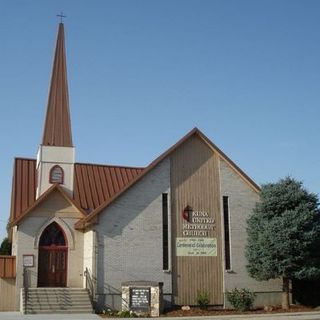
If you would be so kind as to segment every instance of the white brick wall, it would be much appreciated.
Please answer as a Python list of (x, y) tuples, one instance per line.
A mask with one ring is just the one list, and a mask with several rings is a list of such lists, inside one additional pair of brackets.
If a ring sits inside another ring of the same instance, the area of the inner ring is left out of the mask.
[[(125, 281), (138, 280), (146, 280), (164, 282), (164, 293), (171, 293), (171, 274), (163, 271), (162, 252), (162, 193), (170, 193), (170, 161), (166, 159), (128, 190), (108, 208), (100, 214), (99, 223), (95, 228), (97, 235), (97, 250), (98, 304), (102, 308), (105, 304), (117, 309), (121, 308), (121, 283)], [(170, 205), (170, 197), (168, 200)]]
[(279, 293), (281, 290), (281, 282), (278, 280), (265, 281), (261, 282), (256, 281), (247, 274), (246, 267), (247, 261), (245, 257), (245, 247), (247, 239), (246, 226), (246, 219), (250, 216), (255, 205), (259, 200), (259, 195), (224, 161), (220, 159), (221, 196), (229, 196), (230, 229), (231, 251), (231, 272), (224, 272), (224, 283), (225, 291), (234, 289), (235, 287), (240, 288), (248, 288), (258, 293), (257, 304), (277, 303), (280, 296)]
[[(16, 288), (16, 302), (18, 311), (20, 304), (20, 290), (23, 286), (23, 266), (22, 259), (24, 254), (33, 254), (35, 258), (35, 266), (28, 268), (29, 282), (29, 287), (37, 287), (38, 255), (38, 241), (45, 226), (54, 220), (58, 223), (64, 231), (66, 235), (68, 243), (68, 262), (67, 287), (83, 287), (83, 256), (84, 252), (83, 243), (83, 233), (78, 231), (74, 230), (74, 224), (78, 221), (80, 214), (75, 212), (76, 209), (69, 204), (61, 195), (52, 194), (40, 205), (31, 212), (28, 217), (19, 224), (15, 237), (16, 241), (16, 261), (17, 265)], [(55, 211), (53, 206), (50, 202), (58, 203), (59, 197), (58, 210)], [(51, 211), (47, 208), (52, 208)]]
[(61, 186), (71, 195), (73, 191), (74, 175), (75, 151), (75, 147), (66, 147), (48, 146), (40, 145), (37, 156), (37, 194), (36, 192), (37, 198), (49, 188), (53, 185), (49, 183), (50, 179), (50, 171), (53, 166), (58, 165), (63, 169), (64, 175), (64, 182)]
[[(91, 230), (90, 230), (84, 233), (84, 245), (83, 264), (83, 268), (84, 272), (87, 268), (90, 275), (91, 276), (95, 277), (95, 232)], [(83, 280), (84, 280), (83, 285), (85, 288), (86, 284), (86, 280), (84, 276)]]

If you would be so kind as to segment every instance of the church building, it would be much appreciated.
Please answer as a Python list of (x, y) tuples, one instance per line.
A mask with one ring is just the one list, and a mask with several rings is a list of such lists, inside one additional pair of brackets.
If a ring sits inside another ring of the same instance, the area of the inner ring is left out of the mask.
[[(31, 159), (16, 157), (14, 163), (9, 233), (12, 244), (12, 259), (15, 259), (13, 290), (14, 309), (24, 311), (27, 292), (55, 289), (68, 290), (87, 289), (94, 307), (97, 311), (107, 307), (120, 310), (122, 303), (122, 283), (130, 281), (151, 281), (163, 284), (163, 295), (166, 307), (173, 305), (196, 305), (198, 293), (208, 293), (211, 305), (227, 307), (226, 291), (236, 288), (247, 288), (257, 293), (256, 304), (280, 304), (281, 292), (281, 282), (276, 280), (265, 282), (258, 282), (250, 278), (246, 270), (245, 246), (246, 242), (246, 221), (259, 199), (260, 187), (208, 138), (197, 128), (193, 129), (146, 167), (129, 167), (76, 162), (76, 149), (73, 143), (69, 105), (64, 30), (64, 25), (60, 22), (58, 32), (42, 140), (35, 158)], [(0, 288), (5, 275), (0, 262)]]

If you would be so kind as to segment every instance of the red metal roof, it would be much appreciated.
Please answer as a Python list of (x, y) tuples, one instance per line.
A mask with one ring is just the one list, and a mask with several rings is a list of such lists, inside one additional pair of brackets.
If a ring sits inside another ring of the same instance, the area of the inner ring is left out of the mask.
[(116, 166), (112, 166), (88, 164), (82, 164), (79, 163), (75, 164), (74, 193), (74, 199), (88, 214), (103, 203), (107, 201), (126, 186), (139, 175), (143, 170), (143, 168), (137, 168)]
[(143, 172), (134, 179), (123, 188), (119, 192), (115, 193), (113, 197), (103, 203), (83, 219), (78, 221), (75, 225), (76, 228), (81, 229), (88, 225), (92, 223), (97, 216), (102, 212), (102, 210), (108, 206), (115, 200), (124, 192), (138, 181), (149, 172), (157, 165), (167, 157), (193, 135), (197, 135), (201, 139), (215, 152), (217, 153), (219, 157), (226, 161), (233, 170), (238, 174), (252, 187), (254, 191), (259, 192), (261, 188), (248, 176), (229, 158), (208, 138), (196, 127), (187, 134), (175, 144), (152, 162), (143, 170)]
[(12, 221), (19, 217), (23, 212), (35, 202), (36, 194), (36, 160), (32, 159), (27, 159), (15, 158), (14, 167), (12, 189), (11, 208), (10, 221)]
[[(74, 195), (73, 199), (78, 206), (84, 210), (88, 214), (102, 204), (107, 201), (117, 193), (127, 186), (134, 179), (141, 174), (144, 168), (127, 167), (117, 166), (75, 163), (74, 188)], [(10, 222), (14, 221), (20, 217), (23, 213), (35, 203), (36, 199), (36, 159), (30, 159), (16, 158), (14, 165)]]

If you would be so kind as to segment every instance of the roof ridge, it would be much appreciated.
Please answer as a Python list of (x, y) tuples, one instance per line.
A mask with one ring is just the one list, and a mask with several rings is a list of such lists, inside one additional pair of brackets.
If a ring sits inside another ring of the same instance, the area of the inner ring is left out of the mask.
[(74, 164), (85, 165), (99, 166), (108, 167), (112, 167), (123, 168), (138, 169), (142, 169), (142, 170), (146, 168), (146, 167), (127, 166), (123, 165), (119, 165), (105, 164), (86, 163), (81, 162), (77, 162)]
[(14, 157), (14, 160), (27, 160), (36, 161), (36, 159), (32, 158), (17, 157)]
[(103, 203), (90, 213), (89, 215), (75, 223), (75, 228), (78, 229), (85, 228), (86, 224), (93, 220), (101, 211), (109, 205), (122, 194), (143, 177), (168, 156), (178, 147), (192, 136), (197, 135), (206, 143), (223, 159), (247, 181), (250, 182), (249, 183), (256, 192), (261, 188), (249, 177), (229, 158), (225, 154), (207, 137), (196, 127), (195, 127), (173, 145), (164, 152), (149, 164), (142, 173), (137, 176), (124, 188), (120, 190), (112, 197)]
[(10, 222), (10, 226), (14, 226), (27, 216), (31, 210), (32, 211), (35, 208), (51, 194), (54, 190), (58, 190), (63, 196), (64, 198), (77, 208), (81, 214), (85, 217), (85, 213), (83, 209), (79, 206), (73, 198), (69, 196), (69, 195), (58, 183), (54, 183), (44, 192), (39, 196), (33, 204), (28, 207), (22, 212), (20, 216), (19, 216), (15, 219), (11, 221)]

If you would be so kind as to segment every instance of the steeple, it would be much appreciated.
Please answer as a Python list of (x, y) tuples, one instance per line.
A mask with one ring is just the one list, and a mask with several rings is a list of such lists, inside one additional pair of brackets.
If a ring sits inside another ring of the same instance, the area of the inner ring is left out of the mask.
[(68, 92), (66, 58), (64, 35), (64, 27), (63, 23), (59, 23), (59, 26), (54, 59), (51, 80), (48, 101), (45, 123), (42, 142), (42, 145), (50, 146), (73, 147), (72, 139)]
[(69, 106), (65, 49), (64, 36), (64, 26), (62, 21), (59, 26), (53, 65), (44, 129), (42, 142), (39, 147), (38, 151), (36, 168), (37, 172), (37, 184), (36, 199), (53, 185), (52, 184), (57, 183), (71, 195), (73, 194), (74, 176), (75, 150), (72, 144), (72, 138)]

